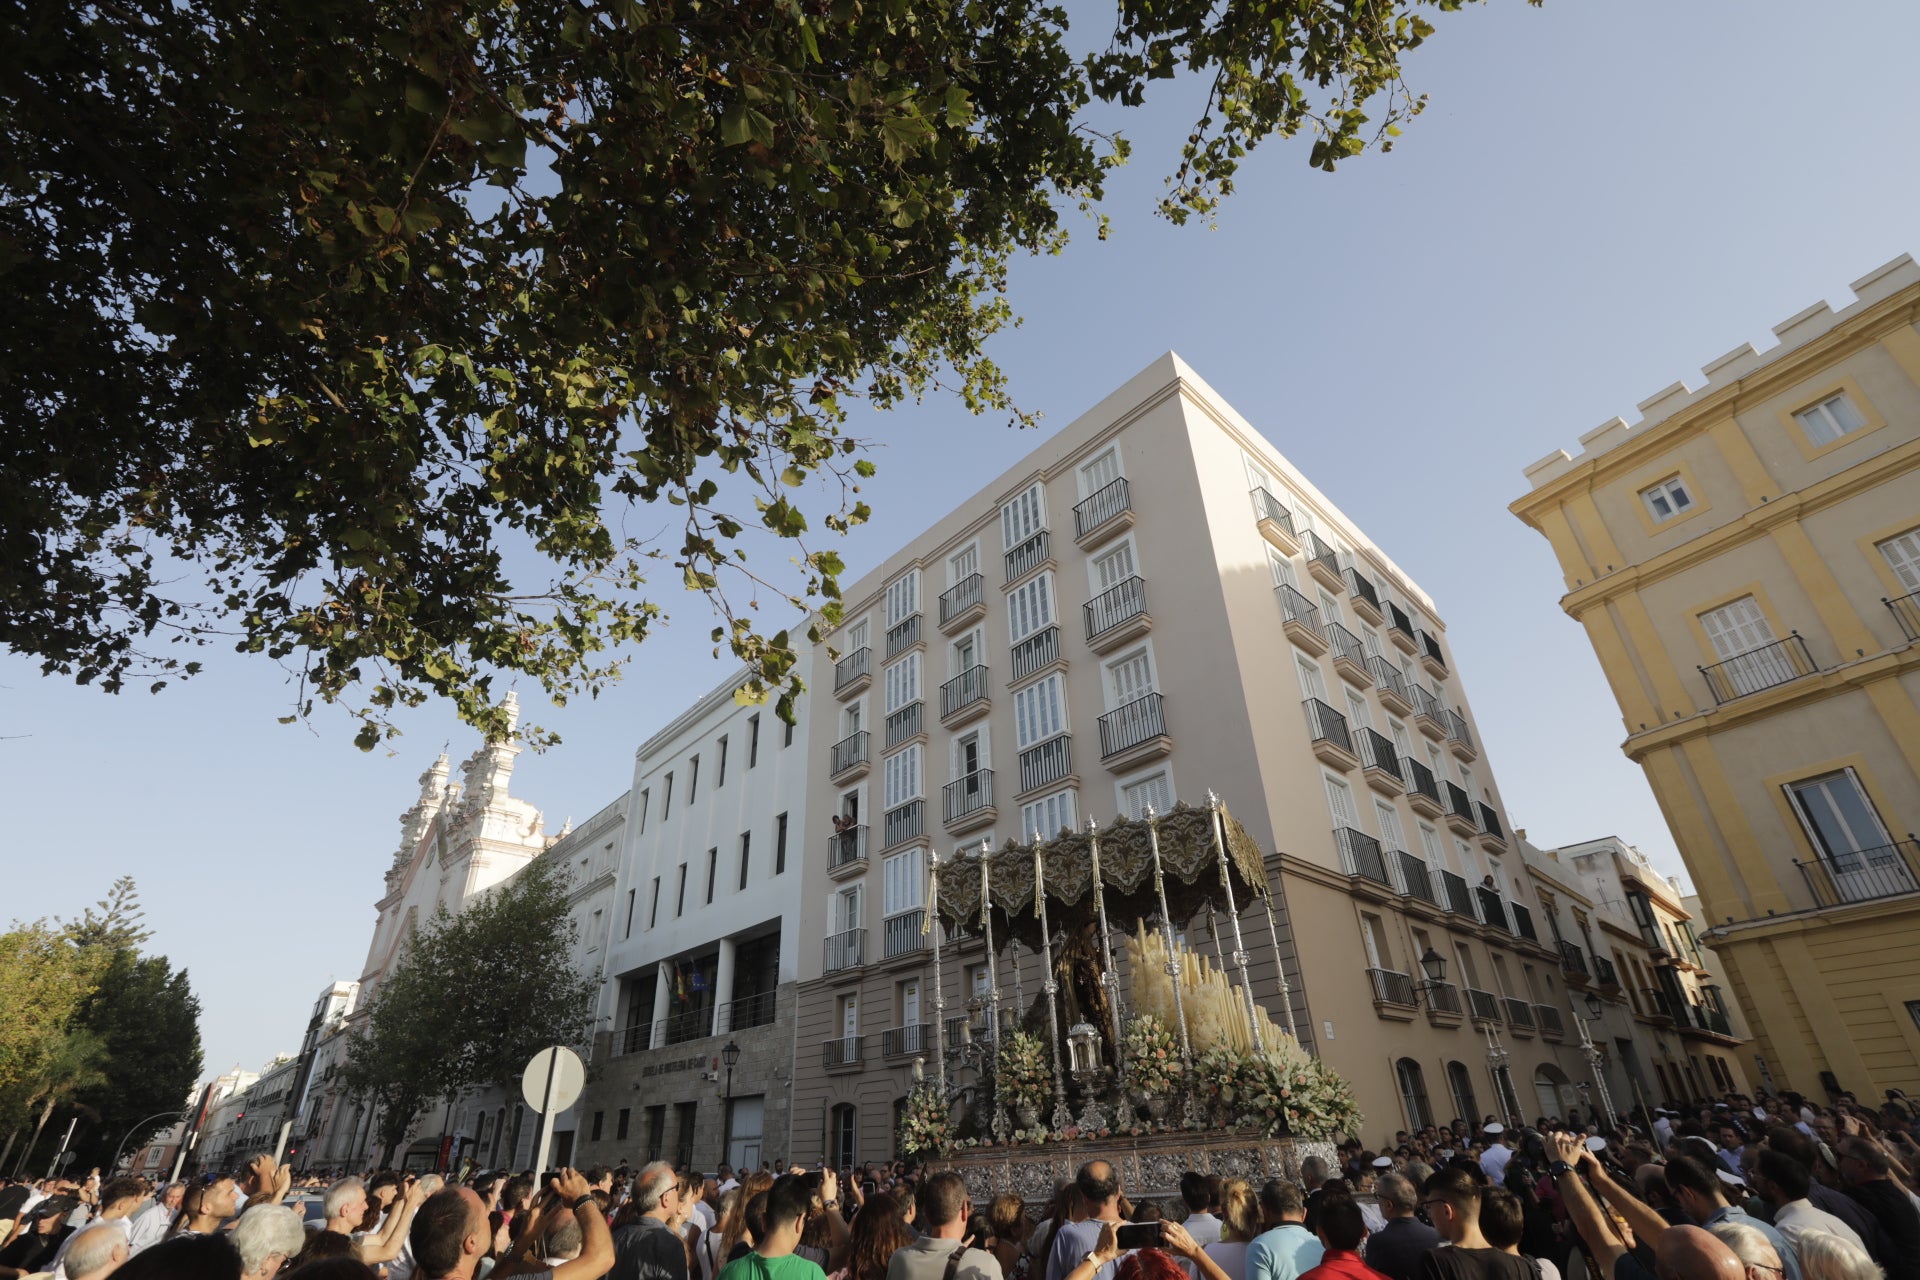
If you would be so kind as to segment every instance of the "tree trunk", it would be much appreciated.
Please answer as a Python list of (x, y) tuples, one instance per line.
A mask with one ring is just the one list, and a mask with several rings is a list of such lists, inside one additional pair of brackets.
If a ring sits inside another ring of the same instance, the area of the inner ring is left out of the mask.
[(5, 1169), (7, 1165), (7, 1159), (11, 1154), (19, 1132), (19, 1126), (16, 1125), (8, 1134), (5, 1147), (0, 1149), (0, 1169)]
[(29, 1156), (50, 1116), (55, 1104), (54, 1096), (50, 1092), (44, 1106), (27, 1144), (21, 1153), (20, 1161), (13, 1172), (16, 1179), (27, 1162)]

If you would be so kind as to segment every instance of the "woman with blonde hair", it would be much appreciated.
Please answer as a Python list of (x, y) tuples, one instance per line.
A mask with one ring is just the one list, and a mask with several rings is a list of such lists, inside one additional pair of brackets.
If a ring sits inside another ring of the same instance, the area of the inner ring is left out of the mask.
[(1026, 1243), (1033, 1230), (1020, 1197), (1012, 1193), (1001, 1193), (992, 1201), (987, 1216), (992, 1229), (990, 1249), (1000, 1263), (1004, 1280), (1025, 1280), (1029, 1274), (1029, 1256), (1026, 1250)]
[(1795, 1241), (1804, 1280), (1884, 1280), (1884, 1272), (1860, 1246), (1831, 1233), (1814, 1228), (1800, 1233)]
[(1257, 1199), (1249, 1183), (1245, 1179), (1229, 1178), (1221, 1183), (1221, 1234), (1218, 1242), (1205, 1245), (1203, 1250), (1231, 1280), (1245, 1280), (1247, 1246), (1260, 1232), (1260, 1218)]
[(762, 1169), (741, 1180), (741, 1185), (734, 1191), (735, 1199), (724, 1215), (719, 1229), (722, 1237), (718, 1254), (723, 1266), (726, 1260), (731, 1259), (734, 1249), (741, 1243), (748, 1240), (746, 1212), (748, 1206), (755, 1196), (770, 1190), (774, 1181), (773, 1174)]

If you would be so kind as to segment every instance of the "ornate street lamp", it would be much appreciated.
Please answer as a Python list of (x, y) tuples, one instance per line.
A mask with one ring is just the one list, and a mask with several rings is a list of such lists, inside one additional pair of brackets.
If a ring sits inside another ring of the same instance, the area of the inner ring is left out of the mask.
[(733, 1071), (741, 1056), (741, 1049), (731, 1038), (721, 1052), (721, 1058), (726, 1070), (725, 1099), (723, 1105), (723, 1160), (731, 1164), (731, 1084)]
[(1418, 962), (1427, 981), (1414, 987), (1414, 1002), (1416, 1008), (1432, 999), (1433, 995), (1445, 985), (1446, 960), (1430, 944)]

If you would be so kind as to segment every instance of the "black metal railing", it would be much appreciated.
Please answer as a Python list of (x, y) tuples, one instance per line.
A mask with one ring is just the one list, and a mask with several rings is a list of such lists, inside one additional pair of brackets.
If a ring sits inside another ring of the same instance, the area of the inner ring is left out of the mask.
[(1553, 1005), (1537, 1004), (1532, 1007), (1536, 1023), (1543, 1034), (1559, 1037), (1564, 1035), (1564, 1023), (1559, 1008)]
[(1004, 557), (1005, 581), (1011, 582), (1021, 577), (1050, 558), (1050, 539), (1048, 530), (1040, 530), (1021, 543), (1006, 552)]
[(1477, 886), (1475, 892), (1480, 908), (1479, 918), (1485, 923), (1512, 932), (1500, 894), (1496, 890), (1481, 886)]
[(1594, 980), (1601, 985), (1618, 987), (1619, 983), (1615, 967), (1609, 958), (1596, 955), (1592, 957)]
[(1437, 804), (1444, 804), (1438, 782), (1429, 766), (1409, 757), (1404, 757), (1409, 788), (1414, 792), (1427, 797)]
[(982, 602), (984, 595), (984, 576), (977, 572), (962, 579), (939, 597), (939, 614), (941, 626)]
[(1060, 656), (1060, 634), (1058, 625), (1050, 625), (1015, 644), (1011, 652), (1012, 679), (1017, 682), (1058, 660)]
[(1087, 640), (1091, 642), (1100, 636), (1147, 612), (1144, 580), (1136, 575), (1123, 581), (1082, 605)]
[(1446, 781), (1443, 786), (1450, 814), (1463, 818), (1478, 829), (1478, 822), (1473, 803), (1464, 789), (1451, 781)]
[(1535, 1025), (1532, 1008), (1529, 1002), (1521, 998), (1505, 997), (1503, 1001), (1509, 1025), (1515, 1028), (1532, 1029)]
[(823, 941), (824, 961), (823, 967), (825, 972), (832, 972), (865, 964), (865, 943), (867, 931), (863, 928), (844, 931), (827, 936)]
[(1719, 1034), (1731, 1036), (1730, 1022), (1726, 1013), (1721, 1009), (1708, 1006), (1703, 1006), (1707, 1019), (1707, 1025), (1709, 1029)]
[(1893, 615), (1908, 641), (1920, 640), (1920, 591), (1893, 599), (1883, 598), (1883, 602)]
[(1304, 534), (1305, 553), (1310, 566), (1318, 564), (1330, 570), (1335, 576), (1339, 576), (1341, 572), (1338, 555), (1332, 547), (1314, 531), (1308, 530)]
[(1430, 870), (1423, 861), (1404, 851), (1397, 851), (1396, 856), (1400, 869), (1402, 882), (1407, 895), (1429, 903), (1438, 904)]
[(951, 824), (994, 806), (992, 770), (979, 769), (945, 785), (943, 789), (943, 806), (944, 822)]
[(1910, 834), (1908, 839), (1883, 846), (1796, 863), (1817, 906), (1826, 907), (1898, 896), (1920, 891), (1920, 846)]
[(983, 665), (975, 665), (941, 685), (942, 717), (946, 717), (989, 696), (988, 668)]
[(644, 1051), (650, 1048), (650, 1039), (652, 1031), (652, 1024), (650, 1020), (637, 1023), (630, 1023), (622, 1029), (617, 1053), (625, 1055)]
[(891, 847), (922, 836), (925, 832), (925, 803), (916, 798), (885, 812), (883, 819), (883, 847)]
[(919, 642), (921, 635), (921, 615), (916, 612), (889, 629), (885, 637), (886, 657), (890, 660), (906, 649)]
[(1325, 635), (1318, 608), (1292, 586), (1283, 583), (1275, 588), (1282, 605), (1283, 622), (1296, 623), (1324, 641)]
[(1396, 697), (1403, 703), (1411, 705), (1411, 700), (1404, 677), (1400, 671), (1379, 654), (1369, 658), (1368, 665), (1374, 676), (1376, 688), (1382, 692)]
[(1334, 835), (1347, 874), (1360, 876), (1391, 888), (1392, 882), (1386, 867), (1380, 842), (1372, 836), (1349, 827), (1334, 827)]
[(1563, 972), (1577, 974), (1583, 977), (1590, 976), (1584, 952), (1578, 945), (1563, 940), (1559, 945), (1561, 968)]
[(1318, 698), (1307, 698), (1303, 703), (1309, 723), (1311, 740), (1315, 742), (1324, 740), (1351, 754), (1353, 747), (1346, 717)]
[(862, 729), (834, 744), (831, 749), (831, 773), (836, 776), (854, 767), (868, 762), (870, 758), (870, 734)]
[(835, 664), (835, 688), (837, 692), (871, 673), (871, 649), (863, 645)]
[(1787, 637), (1700, 669), (1717, 704), (1722, 704), (1765, 689), (1778, 686), (1817, 672), (1804, 639), (1795, 632)]
[(826, 1068), (843, 1068), (861, 1065), (864, 1060), (864, 1037), (856, 1035), (837, 1038), (823, 1042), (823, 1063)]
[(1640, 993), (1649, 1016), (1673, 1020), (1673, 1013), (1665, 992), (1655, 988), (1642, 988)]
[(1098, 726), (1103, 760), (1166, 734), (1162, 694), (1153, 691), (1098, 718)]
[(1500, 1000), (1493, 993), (1470, 987), (1466, 991), (1468, 1008), (1475, 1019), (1496, 1022), (1500, 1021)]
[(1404, 782), (1395, 745), (1391, 739), (1368, 727), (1361, 727), (1355, 736), (1358, 740), (1359, 753), (1364, 768), (1380, 770)]
[(1083, 538), (1089, 533), (1131, 509), (1128, 481), (1123, 476), (1102, 487), (1073, 508), (1077, 538)]
[(714, 1012), (711, 1006), (687, 1010), (655, 1022), (652, 1047), (664, 1047), (714, 1035), (712, 1028)]
[(1250, 492), (1257, 521), (1270, 520), (1283, 529), (1290, 538), (1297, 541), (1298, 537), (1290, 511), (1269, 491), (1262, 487), (1256, 487)]
[(1062, 734), (1020, 752), (1018, 759), (1020, 789), (1024, 793), (1067, 777), (1071, 773), (1070, 735)]
[(1386, 606), (1391, 630), (1399, 632), (1410, 638), (1415, 637), (1415, 629), (1408, 614), (1397, 605), (1388, 601)]
[(1424, 987), (1429, 1007), (1432, 1012), (1460, 1015), (1462, 1011), (1460, 989), (1456, 984), (1448, 982), (1428, 982)]
[(922, 733), (924, 717), (924, 703), (918, 699), (887, 715), (885, 723), (886, 747), (891, 749)]
[(1457, 711), (1448, 711), (1446, 715), (1447, 735), (1450, 740), (1461, 744), (1470, 750), (1474, 750), (1474, 742), (1464, 718)]
[(1444, 670), (1447, 666), (1441, 647), (1434, 636), (1422, 629), (1415, 634), (1423, 658), (1437, 664)]
[(883, 944), (883, 958), (890, 959), (923, 949), (925, 943), (922, 932), (925, 918), (924, 910), (917, 909), (886, 918), (882, 924)]
[(1409, 974), (1370, 967), (1367, 971), (1372, 986), (1374, 999), (1378, 1002), (1411, 1007), (1415, 1004), (1413, 983)]
[(1503, 827), (1495, 808), (1483, 802), (1479, 802), (1477, 806), (1481, 831), (1487, 835), (1504, 840), (1505, 836)]
[(1366, 657), (1361, 640), (1337, 621), (1327, 621), (1326, 632), (1332, 644), (1334, 659), (1344, 659), (1365, 670), (1366, 665)]
[(1443, 894), (1443, 905), (1455, 914), (1471, 919), (1477, 919), (1470, 888), (1463, 877), (1456, 873), (1442, 869), (1438, 873)]
[(834, 869), (858, 862), (864, 862), (868, 855), (868, 838), (869, 830), (866, 825), (855, 825), (836, 832), (830, 837), (829, 868)]
[(1521, 937), (1530, 941), (1538, 942), (1539, 938), (1532, 917), (1530, 909), (1524, 905), (1517, 902), (1510, 904), (1514, 922), (1514, 931)]
[(1447, 711), (1435, 694), (1417, 682), (1410, 685), (1416, 715), (1436, 722), (1444, 730), (1447, 726)]
[(1350, 595), (1370, 606), (1376, 613), (1380, 612), (1381, 606), (1376, 589), (1372, 581), (1354, 569), (1348, 568), (1345, 573)]
[(883, 1030), (881, 1034), (882, 1041), (881, 1054), (887, 1058), (926, 1054), (931, 1046), (931, 1025), (922, 1023)]
[(738, 998), (721, 1007), (716, 1033), (738, 1031), (771, 1024), (776, 1020), (778, 999), (777, 991), (766, 991)]

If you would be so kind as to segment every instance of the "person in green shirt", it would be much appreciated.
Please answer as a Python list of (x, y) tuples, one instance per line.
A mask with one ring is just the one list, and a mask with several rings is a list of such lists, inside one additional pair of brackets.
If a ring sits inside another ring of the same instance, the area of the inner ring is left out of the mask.
[(813, 1200), (813, 1192), (804, 1175), (790, 1173), (777, 1178), (767, 1195), (767, 1230), (756, 1240), (754, 1250), (723, 1267), (717, 1280), (825, 1280), (825, 1274), (815, 1262), (794, 1253), (802, 1237)]

